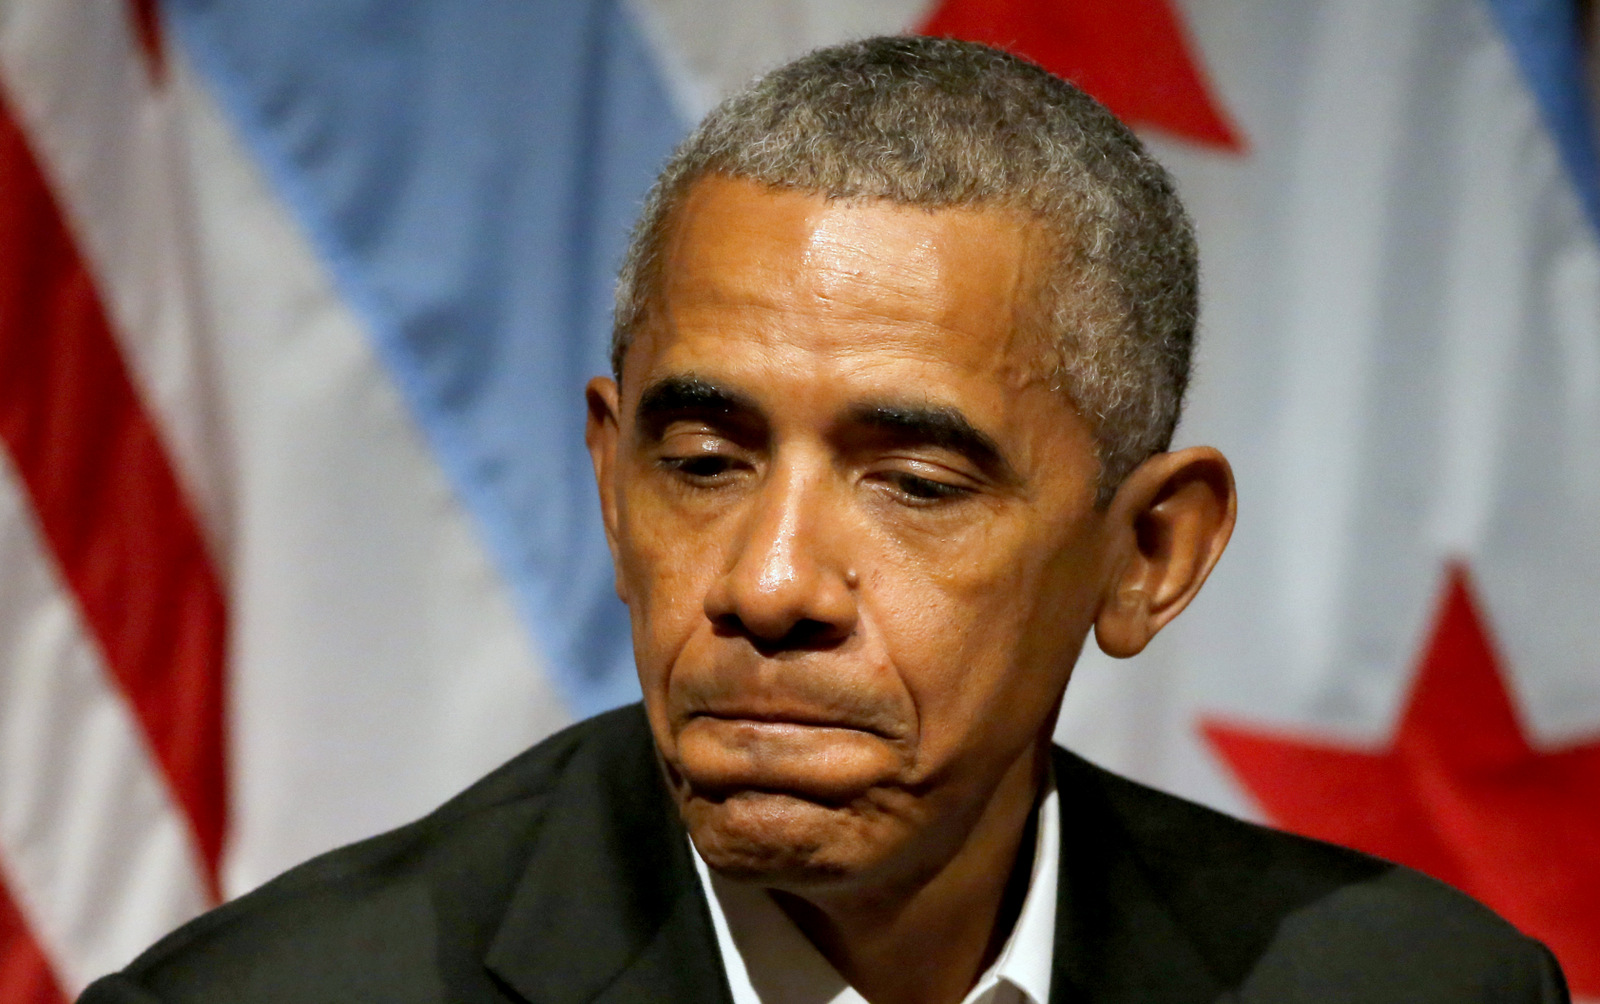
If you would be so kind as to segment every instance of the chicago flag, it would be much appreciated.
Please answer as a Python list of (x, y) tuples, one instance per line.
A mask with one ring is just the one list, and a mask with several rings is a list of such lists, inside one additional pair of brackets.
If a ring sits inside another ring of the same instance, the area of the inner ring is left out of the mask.
[(806, 48), (867, 34), (918, 30), (1003, 44), (1078, 82), (1138, 128), (1173, 171), (1201, 232), (1204, 301), (1199, 362), (1180, 441), (1215, 443), (1234, 460), (1241, 491), (1239, 531), (1195, 607), (1130, 664), (1087, 652), (1069, 689), (1058, 737), (1105, 765), (1224, 809), (1399, 859), (1469, 891), (1557, 952), (1579, 997), (1600, 1001), (1600, 601), (1600, 160), (1597, 156), (1594, 35), (1578, 0), (560, 0), (0, 0), (0, 1002), (60, 1003), (186, 918), (316, 852), (408, 820), (561, 724), (638, 696), (581, 440), (583, 379), (604, 370), (612, 275), (638, 202), (671, 145), (725, 92)]

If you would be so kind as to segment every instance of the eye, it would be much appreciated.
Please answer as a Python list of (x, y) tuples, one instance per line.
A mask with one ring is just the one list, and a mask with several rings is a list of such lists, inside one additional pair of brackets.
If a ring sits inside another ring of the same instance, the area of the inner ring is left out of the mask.
[(698, 453), (690, 456), (672, 457), (663, 457), (660, 462), (662, 466), (693, 482), (703, 483), (716, 481), (733, 470), (735, 463), (733, 459), (727, 456), (715, 453)]
[(973, 489), (901, 471), (883, 474), (881, 479), (911, 504), (926, 505), (969, 495)]
[(655, 464), (682, 488), (692, 490), (718, 489), (731, 483), (750, 468), (751, 458), (748, 452), (715, 431), (692, 427), (684, 429), (671, 430), (657, 446)]

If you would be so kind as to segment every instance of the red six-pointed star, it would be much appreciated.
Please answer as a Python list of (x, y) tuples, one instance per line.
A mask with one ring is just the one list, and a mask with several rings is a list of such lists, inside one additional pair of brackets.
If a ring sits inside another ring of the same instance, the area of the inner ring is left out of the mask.
[(1275, 824), (1307, 835), (1350, 846), (1420, 869), (1487, 903), (1523, 931), (1543, 940), (1558, 956), (1576, 994), (1600, 997), (1600, 740), (1559, 749), (1535, 750), (1518, 720), (1464, 567), (1450, 567), (1442, 605), (1396, 734), (1385, 750), (1368, 751), (1213, 721), (1202, 723), (1203, 733)]
[(920, 29), (922, 33), (988, 43), (1013, 51), (1078, 84), (1129, 124), (1154, 127), (1194, 142), (1235, 152), (1243, 149), (1242, 137), (1212, 93), (1201, 64), (1188, 42), (1185, 24), (1170, 0), (942, 0)]

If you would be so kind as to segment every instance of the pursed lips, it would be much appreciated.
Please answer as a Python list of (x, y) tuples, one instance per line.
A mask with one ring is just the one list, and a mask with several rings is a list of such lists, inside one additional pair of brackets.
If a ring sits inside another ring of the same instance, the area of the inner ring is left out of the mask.
[(849, 799), (896, 775), (904, 764), (905, 751), (899, 738), (870, 716), (817, 706), (813, 703), (718, 701), (711, 707), (694, 709), (681, 717), (676, 744), (678, 768), (694, 788), (718, 798), (739, 791), (791, 792), (806, 798)]
[(682, 718), (685, 725), (696, 719), (707, 719), (732, 725), (747, 725), (756, 729), (824, 729), (864, 733), (892, 742), (901, 739), (896, 730), (891, 730), (874, 716), (834, 708), (816, 707), (809, 703), (762, 702), (711, 702), (711, 706), (691, 709)]

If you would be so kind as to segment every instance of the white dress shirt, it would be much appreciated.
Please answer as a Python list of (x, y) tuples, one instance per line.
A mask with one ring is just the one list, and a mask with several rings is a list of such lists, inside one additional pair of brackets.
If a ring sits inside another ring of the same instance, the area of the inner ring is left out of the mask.
[[(864, 998), (842, 977), (762, 889), (714, 876), (696, 852), (694, 860), (711, 912), (721, 955), (735, 1004), (865, 1004)], [(1052, 777), (1039, 809), (1032, 869), (1025, 900), (1011, 935), (994, 963), (964, 999), (963, 1004), (1048, 1004), (1054, 941), (1060, 846), (1058, 797)], [(906, 959), (906, 965), (919, 965), (919, 959)]]

